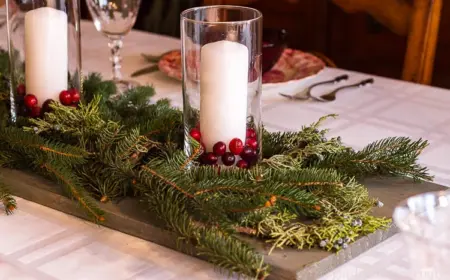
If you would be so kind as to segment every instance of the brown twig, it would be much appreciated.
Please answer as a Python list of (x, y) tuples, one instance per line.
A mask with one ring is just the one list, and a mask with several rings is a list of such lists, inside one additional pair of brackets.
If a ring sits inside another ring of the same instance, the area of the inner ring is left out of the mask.
[(161, 130), (153, 130), (155, 131), (151, 131), (146, 134), (145, 133), (145, 137), (148, 137), (161, 132), (159, 131)]
[(139, 136), (136, 143), (134, 143), (134, 145), (129, 147), (127, 150), (120, 155), (120, 158), (123, 158), (131, 153), (131, 150), (137, 146), (142, 139), (144, 139), (144, 141), (150, 140), (146, 137), (141, 135), (142, 136)]
[(385, 161), (381, 160), (372, 160), (366, 159), (362, 159), (360, 160), (351, 160), (351, 162), (360, 163), (377, 164), (381, 164), (386, 163)]
[(177, 185), (173, 182), (161, 175), (155, 171), (145, 166), (140, 167), (145, 171), (156, 177), (157, 177), (163, 181), (167, 184), (174, 188), (185, 195), (186, 197), (190, 198), (194, 198), (194, 196)]
[(39, 149), (43, 151), (49, 152), (64, 156), (76, 158), (83, 158), (84, 156), (61, 152), (58, 151), (44, 146), (39, 146)]
[(339, 187), (343, 187), (343, 183), (341, 182), (306, 182), (304, 183), (294, 183), (295, 185), (300, 187), (311, 186), (322, 186), (331, 185)]
[[(194, 195), (201, 195), (206, 193), (219, 191), (224, 190), (232, 190), (240, 192), (246, 191), (238, 187), (226, 186), (219, 186), (214, 188), (202, 190), (195, 192)], [(250, 192), (250, 190), (246, 190), (249, 192)]]
[(203, 150), (201, 148), (197, 148), (193, 151), (195, 152), (181, 165), (180, 170), (184, 170), (188, 164), (194, 160)]
[[(112, 138), (112, 139), (116, 138), (119, 133), (122, 129), (121, 127), (118, 127), (115, 132)], [(103, 149), (105, 150), (109, 150), (110, 146), (111, 148), (112, 143), (110, 143)]]

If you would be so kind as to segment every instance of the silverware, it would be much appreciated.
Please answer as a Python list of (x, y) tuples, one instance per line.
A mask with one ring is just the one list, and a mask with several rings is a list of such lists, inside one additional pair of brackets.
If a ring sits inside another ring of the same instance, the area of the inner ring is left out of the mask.
[(322, 95), (319, 97), (312, 97), (316, 100), (324, 102), (328, 102), (333, 101), (336, 99), (336, 95), (339, 91), (350, 88), (361, 87), (374, 83), (374, 79), (372, 78), (368, 78), (370, 79), (366, 79), (354, 84), (350, 85), (343, 86), (336, 89), (329, 93)]
[(152, 63), (158, 63), (160, 59), (161, 59), (164, 54), (160, 55), (156, 55), (156, 56), (154, 55), (142, 54), (141, 55), (147, 62)]
[(146, 74), (152, 73), (158, 71), (159, 69), (158, 65), (154, 65), (138, 70), (131, 74), (131, 77), (137, 77)]
[[(131, 77), (135, 77), (150, 73), (155, 72), (159, 70), (158, 65), (151, 65), (153, 66), (148, 66), (142, 69), (135, 71), (132, 75), (131, 73)], [(162, 57), (172, 51), (168, 51), (170, 52), (166, 52), (160, 55), (155, 55), (141, 54), (141, 55), (146, 61), (146, 62), (154, 64), (159, 62)]]
[(278, 93), (282, 96), (292, 100), (306, 100), (312, 98), (311, 94), (310, 94), (312, 89), (317, 86), (321, 85), (330, 84), (334, 84), (344, 80), (348, 80), (348, 75), (344, 74), (336, 77), (334, 79), (320, 82), (311, 85), (300, 92), (293, 95), (289, 95), (282, 93)]

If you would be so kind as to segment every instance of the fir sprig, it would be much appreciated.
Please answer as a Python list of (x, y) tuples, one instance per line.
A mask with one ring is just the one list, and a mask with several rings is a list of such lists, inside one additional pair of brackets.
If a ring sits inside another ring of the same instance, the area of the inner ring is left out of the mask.
[(7, 215), (8, 215), (12, 214), (15, 209), (17, 208), (17, 204), (15, 199), (11, 194), (11, 193), (7, 187), (1, 181), (1, 176), (0, 179), (0, 203), (2, 203), (4, 207), (4, 209)]
[(48, 175), (56, 179), (61, 185), (65, 187), (67, 195), (71, 197), (78, 202), (80, 206), (94, 221), (98, 222), (102, 222), (105, 220), (103, 211), (96, 206), (95, 203), (78, 183), (78, 178), (72, 175), (70, 171), (54, 163), (50, 162), (46, 162), (41, 165), (41, 168), (46, 171)]
[(410, 177), (417, 181), (426, 180), (432, 180), (428, 173), (428, 169), (417, 164), (418, 157), (423, 150), (428, 146), (428, 142), (421, 139), (414, 141), (409, 138), (403, 137), (393, 137), (373, 142), (360, 151), (355, 151), (349, 148), (345, 152), (333, 154), (329, 154), (320, 159), (316, 160), (312, 165), (321, 168), (325, 167), (335, 168), (339, 168), (340, 172), (349, 176), (355, 176), (360, 178), (377, 175), (390, 176), (401, 176)]

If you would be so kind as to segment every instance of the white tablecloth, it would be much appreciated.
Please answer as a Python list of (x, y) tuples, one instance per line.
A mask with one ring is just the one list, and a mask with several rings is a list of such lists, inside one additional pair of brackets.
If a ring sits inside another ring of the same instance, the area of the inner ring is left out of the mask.
[[(201, 279), (222, 279), (213, 270), (212, 266), (199, 260), (145, 241), (114, 231), (96, 226), (89, 223), (19, 198), (19, 209), (15, 215), (8, 217), (0, 213), (0, 280), (98, 280)], [(296, 130), (326, 114), (335, 113), (340, 115), (339, 119), (325, 123), (331, 129), (330, 136), (340, 135), (347, 144), (359, 149), (371, 141), (390, 136), (405, 136), (427, 138), (432, 144), (421, 156), (420, 161), (429, 167), (439, 183), (450, 186), (450, 115), (448, 109), (450, 102), (450, 91), (383, 78), (375, 76), (375, 85), (363, 89), (346, 91), (339, 94), (337, 101), (331, 103), (291, 102), (279, 97), (274, 91), (265, 93), (263, 100), (263, 121), (270, 130)], [(401, 236), (397, 235), (321, 278), (321, 280), (410, 280), (406, 249), (403, 245)], [(171, 49), (179, 48), (179, 41), (171, 38), (133, 31), (125, 38), (123, 71), (128, 74), (146, 65), (139, 53), (158, 54)], [(103, 73), (106, 78), (110, 75), (109, 53), (106, 39), (97, 33), (91, 24), (84, 22), (82, 26), (83, 42), (83, 65), (85, 70)], [(155, 85), (158, 97), (172, 98), (174, 105), (181, 105), (181, 87), (179, 82), (168, 78), (159, 72), (138, 78), (138, 82)], [(318, 76), (304, 84), (319, 81), (345, 73), (350, 75), (350, 83), (370, 76), (340, 69), (327, 69)], [(4, 46), (6, 42), (5, 30), (1, 30), (0, 44)], [(324, 87), (315, 94), (330, 88)]]

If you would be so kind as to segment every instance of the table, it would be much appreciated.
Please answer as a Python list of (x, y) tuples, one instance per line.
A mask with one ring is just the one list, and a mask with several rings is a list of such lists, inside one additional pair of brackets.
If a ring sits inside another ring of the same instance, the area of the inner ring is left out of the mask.
[[(19, 198), (19, 210), (12, 216), (0, 215), (0, 280), (57, 280), (106, 279), (110, 280), (191, 279), (225, 279), (216, 273), (210, 264), (149, 242), (89, 223)], [(330, 103), (300, 102), (290, 102), (278, 96), (275, 91), (263, 93), (263, 121), (269, 130), (296, 130), (326, 114), (337, 113), (340, 119), (327, 121), (324, 125), (331, 129), (329, 136), (341, 135), (346, 144), (359, 149), (371, 141), (390, 136), (406, 136), (429, 139), (431, 145), (420, 158), (421, 163), (429, 166), (438, 183), (450, 186), (450, 144), (447, 140), (450, 135), (450, 113), (447, 108), (450, 103), (450, 91), (375, 76), (375, 84), (370, 87), (340, 93), (336, 102)], [(410, 280), (408, 261), (401, 235), (397, 235), (323, 277), (319, 280)], [(123, 71), (128, 74), (146, 65), (144, 60), (140, 58), (140, 53), (158, 54), (179, 47), (179, 41), (175, 39), (136, 31), (132, 31), (125, 39)], [(100, 72), (107, 78), (110, 74), (110, 65), (108, 59), (107, 40), (98, 34), (90, 22), (82, 22), (83, 66), (84, 70)], [(157, 98), (170, 98), (175, 106), (181, 106), (181, 87), (180, 82), (167, 78), (161, 72), (139, 77), (139, 82), (156, 86)], [(298, 86), (302, 87), (309, 83), (345, 73), (350, 75), (349, 83), (369, 76), (368, 75), (340, 69), (325, 69), (320, 75)], [(5, 30), (1, 30), (0, 46), (5, 47)], [(330, 88), (324, 87), (312, 94), (318, 94)]]

